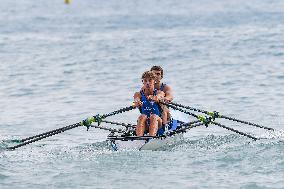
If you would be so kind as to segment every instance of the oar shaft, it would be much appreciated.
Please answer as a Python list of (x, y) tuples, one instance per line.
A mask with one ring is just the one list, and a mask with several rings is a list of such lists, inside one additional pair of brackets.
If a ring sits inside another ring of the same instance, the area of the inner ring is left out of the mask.
[(222, 115), (221, 114), (220, 118), (224, 118), (225, 119), (234, 121), (249, 125), (265, 129), (274, 131), (274, 129), (269, 127), (264, 126), (257, 124), (246, 121), (241, 120), (234, 118)]
[(130, 140), (146, 140), (158, 138), (163, 138), (163, 136), (108, 136), (108, 139), (111, 140), (121, 140), (125, 141)]
[(19, 140), (19, 142), (25, 142), (25, 141), (40, 137), (46, 135), (53, 133), (58, 131), (63, 130), (67, 128), (71, 127), (77, 124), (79, 123), (77, 123), (75, 124), (74, 124), (63, 127), (56, 129), (46, 132), (33, 136), (29, 137)]
[[(238, 122), (249, 125), (254, 126), (260, 128), (267, 129), (265, 130), (270, 130), (274, 131), (275, 129), (268, 127), (264, 126), (254, 123), (234, 118), (223, 115), (219, 115), (218, 119), (219, 118), (223, 118), (229, 120)], [(203, 113), (209, 115), (210, 115), (210, 112), (208, 111), (203, 110), (188, 106), (187, 106), (180, 104), (172, 102), (168, 103), (170, 104), (178, 107), (180, 107), (191, 110)]]
[(186, 127), (178, 130), (176, 131), (181, 131), (179, 132), (185, 131), (189, 129), (194, 128), (205, 124), (201, 122), (198, 123), (194, 124), (186, 126)]
[[(79, 124), (81, 123), (76, 123), (71, 125), (70, 125), (56, 129), (46, 132), (36, 135), (22, 139), (18, 140), (18, 142), (23, 142), (33, 139), (47, 135), (51, 134), (58, 131), (63, 130), (67, 128), (72, 127), (75, 125)], [(130, 106), (128, 107), (119, 109), (119, 110), (112, 112), (111, 113), (102, 115), (103, 118), (105, 118), (122, 112), (131, 110), (132, 109), (136, 109), (132, 106)]]
[(68, 128), (63, 129), (56, 131), (52, 133), (47, 134), (31, 140), (29, 140), (20, 144), (10, 147), (9, 147), (6, 149), (13, 150), (22, 146), (38, 141), (51, 136), (58, 134), (63, 132), (77, 127), (81, 125), (78, 123), (79, 124), (74, 124), (74, 125)]
[(91, 125), (91, 127), (98, 128), (104, 130), (110, 131), (113, 132), (124, 133), (124, 131), (120, 129), (115, 129), (103, 127), (94, 125)]
[[(15, 146), (10, 147), (6, 148), (12, 150), (30, 143), (41, 140), (42, 139), (52, 136), (56, 134), (58, 134), (67, 130), (69, 130), (75, 128), (82, 125), (80, 124), (82, 123), (76, 123), (71, 125), (70, 125), (56, 129), (46, 132), (33, 136), (26, 138), (18, 140), (18, 142), (22, 142), (22, 143)], [(109, 114), (105, 114), (100, 117), (103, 119), (110, 116), (118, 114), (124, 112), (129, 111), (136, 108), (137, 107), (130, 106), (128, 107), (122, 108), (116, 111), (110, 112)]]
[(203, 125), (205, 124), (203, 123), (202, 122), (198, 120), (199, 121), (195, 121), (182, 125), (186, 127), (177, 130), (171, 131), (168, 133), (167, 133), (163, 136), (161, 137), (172, 136), (176, 134), (186, 132), (186, 130), (196, 127)]
[(122, 108), (118, 110), (111, 112), (107, 114), (104, 114), (100, 117), (103, 119), (117, 114), (128, 111), (135, 109), (137, 107), (129, 106), (128, 107)]
[(239, 134), (245, 136), (254, 140), (258, 140), (259, 139), (246, 133), (244, 133), (235, 129), (228, 127), (219, 123), (213, 122), (211, 123), (215, 125), (216, 125), (231, 131)]
[(187, 106), (180, 104), (172, 102), (169, 103), (169, 104), (183, 108), (188, 109), (194, 111), (196, 111), (202, 113), (209, 114), (209, 112), (204, 110), (198, 109), (193, 107)]
[(197, 118), (199, 117), (195, 114), (184, 110), (173, 105), (164, 103), (160, 103), (163, 104), (174, 109), (184, 113), (192, 116), (196, 118)]
[(136, 128), (136, 125), (123, 123), (116, 122), (112, 121), (103, 120), (100, 122), (104, 123), (108, 123), (111, 124), (125, 126), (123, 127), (130, 128), (128, 127), (132, 128)]
[(181, 126), (189, 126), (193, 124), (201, 122), (200, 120), (195, 120), (197, 121), (193, 121), (188, 123), (182, 123)]

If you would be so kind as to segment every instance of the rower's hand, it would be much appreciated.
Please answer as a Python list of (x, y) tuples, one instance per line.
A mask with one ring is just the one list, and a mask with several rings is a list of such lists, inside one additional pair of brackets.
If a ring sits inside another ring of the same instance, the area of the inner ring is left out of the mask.
[(134, 100), (133, 105), (134, 107), (138, 107), (142, 106), (143, 103), (139, 100)]
[(157, 96), (149, 95), (147, 98), (148, 100), (156, 102), (159, 102), (159, 100)]
[(170, 99), (164, 98), (163, 97), (162, 102), (166, 103), (170, 103), (172, 101), (168, 100)]

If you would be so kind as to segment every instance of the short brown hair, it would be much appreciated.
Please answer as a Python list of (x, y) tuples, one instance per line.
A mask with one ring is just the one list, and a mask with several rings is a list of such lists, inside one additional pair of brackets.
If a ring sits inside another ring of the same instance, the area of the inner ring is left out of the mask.
[(161, 75), (163, 79), (163, 70), (161, 66), (152, 66), (151, 70), (150, 68), (151, 71), (155, 70), (156, 71), (161, 71)]
[(156, 80), (156, 78), (155, 74), (151, 71), (145, 71), (142, 75), (141, 79), (146, 79), (147, 78), (151, 79)]

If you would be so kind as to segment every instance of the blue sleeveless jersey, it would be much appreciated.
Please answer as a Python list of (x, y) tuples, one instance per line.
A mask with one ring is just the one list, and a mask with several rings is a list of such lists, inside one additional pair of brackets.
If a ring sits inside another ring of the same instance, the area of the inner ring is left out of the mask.
[[(167, 84), (162, 83), (159, 90), (162, 91), (163, 91), (166, 85)], [(160, 113), (162, 112), (162, 109), (160, 105), (158, 105)], [(142, 113), (141, 107), (138, 108), (140, 113)], [(157, 89), (155, 89), (154, 93), (157, 93)], [(143, 93), (142, 89), (140, 92), (140, 93), (142, 97), (142, 91)], [(141, 98), (140, 100), (142, 101)], [(147, 101), (147, 98), (146, 99)]]
[[(141, 113), (147, 115), (148, 119), (151, 115), (151, 114), (155, 114), (160, 117), (161, 117), (161, 112), (162, 112), (161, 108), (159, 104), (155, 102), (149, 101), (146, 97), (143, 91), (141, 89), (140, 93), (141, 95), (141, 99), (140, 99), (143, 103), (142, 107), (139, 108), (140, 112)], [(169, 128), (167, 129), (173, 131), (177, 129), (178, 125), (177, 120), (171, 119), (169, 123), (165, 126), (161, 127), (163, 128), (158, 129), (157, 136), (159, 136), (163, 135), (165, 131), (165, 127)], [(162, 84), (160, 90), (163, 90), (166, 85), (167, 84)], [(157, 93), (157, 91), (155, 88), (153, 96), (154, 94), (154, 97)]]
[[(141, 97), (141, 99), (140, 99), (143, 104), (142, 105), (140, 111), (141, 109), (141, 113), (147, 115), (148, 119), (151, 115), (151, 114), (155, 114), (160, 117), (161, 117), (160, 106), (159, 107), (158, 103), (151, 101), (148, 100), (143, 91), (140, 91)], [(154, 94), (152, 95), (156, 96), (157, 92), (157, 90), (154, 90)]]

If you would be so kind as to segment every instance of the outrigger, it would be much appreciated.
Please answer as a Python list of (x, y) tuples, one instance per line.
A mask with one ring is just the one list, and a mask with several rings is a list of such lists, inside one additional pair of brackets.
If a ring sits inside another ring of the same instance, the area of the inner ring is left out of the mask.
[[(133, 105), (106, 114), (100, 115), (98, 114), (83, 120), (83, 121), (70, 125), (56, 129), (30, 137), (18, 140), (12, 140), (10, 141), (20, 143), (14, 146), (8, 147), (6, 149), (12, 150), (43, 139), (75, 128), (81, 126), (86, 126), (88, 131), (90, 127), (111, 131), (107, 138), (113, 150), (133, 149), (144, 150), (156, 150), (175, 143), (183, 138), (183, 133), (184, 133), (195, 127), (214, 125), (218, 126), (254, 140), (259, 140), (259, 138), (224, 125), (215, 121), (218, 119), (224, 119), (272, 131), (275, 129), (254, 123), (226, 116), (216, 111), (211, 112), (173, 102), (167, 103), (160, 102), (171, 109), (172, 118), (168, 125), (158, 132), (157, 136), (147, 136), (147, 135), (139, 137), (135, 135), (135, 124), (122, 123), (106, 120), (105, 119), (114, 115), (129, 111), (136, 109)], [(125, 129), (116, 129), (100, 125), (103, 123), (122, 126)], [(181, 112), (185, 115), (189, 115), (187, 118), (179, 117), (177, 112)], [(189, 116), (195, 120), (190, 121)], [(198, 112), (198, 115), (193, 112)]]

